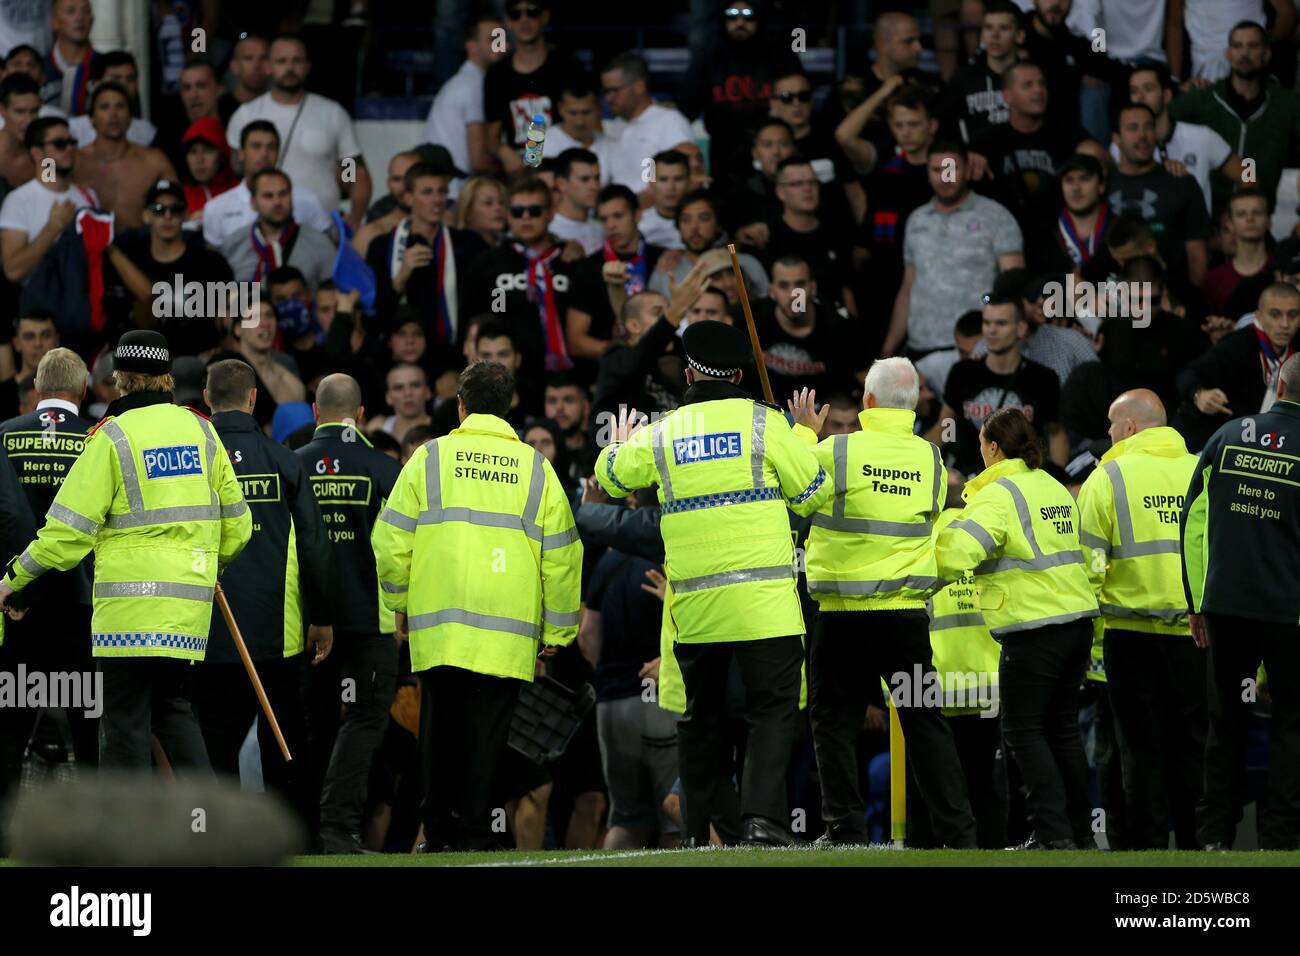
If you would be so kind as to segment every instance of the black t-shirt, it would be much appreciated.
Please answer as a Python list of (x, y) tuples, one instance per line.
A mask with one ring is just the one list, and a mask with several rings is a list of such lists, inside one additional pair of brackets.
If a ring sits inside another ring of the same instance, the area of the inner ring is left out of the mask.
[(989, 69), (986, 56), (981, 52), (956, 71), (944, 91), (937, 109), (943, 135), (972, 144), (989, 128), (1009, 122), (1009, 108), (1001, 93), (1002, 77)]
[[(200, 238), (187, 236), (185, 250), (177, 260), (161, 263), (152, 256), (147, 230), (131, 230), (119, 236), (115, 242), (136, 267), (140, 269), (151, 284), (164, 283), (171, 298), (171, 316), (160, 316), (160, 331), (166, 336), (173, 355), (194, 355), (216, 348), (220, 339), (215, 317), (206, 308), (207, 294), (203, 297), (204, 304), (197, 315), (186, 315), (186, 287), (191, 283), (223, 283), (233, 281), (234, 277), (230, 266), (221, 254), (205, 246)], [(181, 301), (176, 300), (176, 276), (181, 277)], [(155, 316), (160, 304), (155, 301)]]
[(1171, 275), (1183, 279), (1187, 279), (1186, 241), (1208, 239), (1210, 232), (1210, 223), (1203, 195), (1192, 176), (1174, 176), (1158, 164), (1149, 172), (1138, 175), (1127, 175), (1115, 170), (1110, 177), (1108, 198), (1113, 215), (1130, 214), (1138, 215), (1150, 224), (1156, 237), (1158, 250)]
[[(571, 273), (571, 290), (568, 306), (591, 315), (590, 335), (598, 339), (608, 340), (612, 337), (616, 318), (612, 309), (602, 272), (605, 261), (603, 249), (574, 264)], [(649, 280), (663, 251), (660, 247), (646, 244), (646, 282), (648, 287)], [(585, 360), (575, 362), (575, 370), (587, 382), (594, 382), (597, 369), (597, 363)], [(629, 261), (635, 257), (620, 255), (622, 261)]]
[[(809, 307), (816, 311), (812, 332), (806, 337), (794, 337), (780, 325), (776, 317), (776, 303), (769, 298), (752, 302), (752, 310), (774, 398), (782, 406), (797, 388), (814, 388), (823, 402), (837, 391), (850, 391), (855, 387), (854, 373), (868, 367), (870, 359), (863, 345), (860, 325), (856, 320), (822, 300), (813, 300)], [(744, 322), (739, 309), (732, 309), (739, 328)]]
[(851, 254), (844, 241), (844, 231), (834, 230), (823, 220), (812, 232), (796, 232), (779, 215), (769, 221), (770, 239), (759, 258), (770, 275), (773, 263), (785, 256), (797, 256), (808, 262), (820, 296), (838, 301), (842, 296), (841, 290), (851, 282)]
[(970, 149), (986, 157), (993, 179), (982, 181), (981, 190), (1005, 206), (1017, 219), (1023, 230), (1057, 217), (1063, 205), (1058, 171), (1062, 163), (1077, 151), (1078, 144), (1089, 137), (1081, 127), (1047, 122), (1037, 131), (1028, 133), (1015, 130), (1009, 123), (991, 127), (978, 137)]
[[(525, 145), (527, 128), (534, 114), (545, 115), (548, 128), (559, 122), (557, 107), (564, 86), (568, 78), (579, 73), (580, 67), (570, 54), (551, 47), (543, 64), (532, 73), (520, 73), (513, 67), (513, 57), (508, 56), (488, 69), (484, 82), (484, 115), (487, 122), (501, 122), (503, 140), (521, 148)], [(493, 149), (496, 144), (487, 144)]]
[(601, 613), (601, 649), (595, 672), (594, 685), (598, 700), (614, 700), (638, 695), (642, 692), (641, 668), (648, 662), (660, 656), (659, 645), (662, 611), (662, 604), (657, 598), (641, 589), (640, 585), (647, 582), (646, 571), (657, 567), (651, 562), (610, 549), (601, 557), (586, 587), (585, 600), (587, 606)]
[(967, 359), (957, 362), (949, 373), (944, 394), (944, 402), (954, 411), (956, 424), (955, 462), (958, 469), (968, 474), (982, 469), (978, 435), (986, 419), (996, 410), (1006, 407), (1020, 407), (1042, 439), (1044, 423), (1057, 421), (1060, 385), (1056, 374), (1046, 367), (1024, 358), (1017, 371), (1007, 376), (991, 372), (983, 359)]
[(888, 302), (886, 312), (890, 308), (903, 272), (902, 254), (907, 217), (933, 197), (933, 191), (929, 183), (926, 163), (911, 164), (903, 153), (897, 152), (865, 178), (864, 183), (868, 198), (867, 219), (863, 226), (865, 243), (872, 256), (868, 269), (872, 274), (877, 294)]

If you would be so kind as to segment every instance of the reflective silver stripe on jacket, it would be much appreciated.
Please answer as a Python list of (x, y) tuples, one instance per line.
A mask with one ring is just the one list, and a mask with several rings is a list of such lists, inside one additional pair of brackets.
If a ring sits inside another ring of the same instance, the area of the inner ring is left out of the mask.
[(543, 613), (543, 618), (545, 623), (555, 627), (576, 627), (579, 623), (579, 612), (559, 612), (544, 608)]
[(543, 536), (542, 543), (543, 550), (547, 550), (565, 546), (581, 539), (576, 526), (564, 531)]
[(990, 633), (995, 636), (1056, 624), (1068, 623), (1077, 620), (1097, 617), (1099, 613), (1095, 608), (1088, 610), (1071, 612), (1028, 621), (1012, 623), (1001, 627), (991, 629)]
[(809, 593), (821, 593), (838, 594), (844, 596), (867, 596), (898, 591), (904, 588), (927, 591), (933, 589), (941, 583), (939, 578), (932, 576), (909, 576), (895, 579), (862, 580), (808, 580)]
[(1079, 535), (1081, 544), (1097, 551), (1100, 551), (1107, 555), (1111, 554), (1112, 547), (1111, 543), (1096, 535), (1086, 531), (1080, 530)]
[(55, 501), (50, 506), (47, 512), (47, 517), (52, 517), (80, 532), (92, 537), (98, 534), (101, 525)]
[(667, 419), (661, 419), (652, 426), (651, 442), (655, 464), (659, 474), (662, 499), (664, 503), (672, 501), (674, 497), (672, 490), (671, 481), (667, 459), (667, 450), (664, 444), (664, 430)]
[(977, 612), (965, 612), (938, 616), (932, 619), (929, 626), (929, 631), (935, 631), (965, 627), (983, 627), (985, 623), (982, 613)]
[(133, 582), (96, 582), (93, 587), (93, 597), (98, 598), (137, 597), (164, 597), (198, 601), (212, 601), (214, 594), (214, 587), (154, 581), (135, 581)]
[(751, 443), (751, 463), (752, 475), (755, 489), (765, 487), (764, 464), (765, 460), (765, 427), (767, 415), (765, 406), (755, 402), (753, 406), (753, 413)]
[(1188, 608), (1139, 608), (1121, 607), (1109, 604), (1101, 604), (1100, 609), (1103, 615), (1120, 618), (1152, 618), (1171, 623), (1182, 623), (1186, 621), (1188, 613)]
[(966, 531), (982, 546), (986, 554), (990, 554), (996, 550), (997, 546), (991, 534), (979, 524), (969, 519), (957, 519), (948, 524), (950, 528)]
[(124, 432), (115, 421), (106, 421), (102, 427), (104, 432), (114, 444), (118, 459), (130, 513), (141, 513), (144, 508), (138, 475), (129, 441)]
[(1035, 537), (1029, 505), (1020, 489), (1008, 478), (1000, 478), (995, 483), (1006, 489), (1012, 498), (1023, 534), (1027, 541), (1033, 555), (1032, 560), (1007, 557), (986, 560), (975, 568), (975, 574), (985, 574), (1011, 570), (1035, 571), (1068, 565), (1085, 563), (1082, 551), (1063, 551), (1045, 555)]
[(29, 547), (20, 554), (17, 560), (19, 565), (30, 575), (34, 578), (42, 575), (50, 569), (43, 565), (32, 556)]
[(934, 474), (934, 514), (938, 515), (943, 509), (944, 500), (941, 496), (946, 488), (947, 471), (943, 464), (941, 455), (937, 445), (932, 445), (935, 469)]
[(387, 593), (406, 593), (409, 589), (408, 585), (402, 585), (391, 583), (387, 581), (381, 580), (380, 585), (381, 589)]
[(502, 528), (524, 532), (529, 537), (541, 542), (542, 534), (540, 527), (532, 524), (525, 524), (521, 516), (460, 507), (444, 508), (422, 512), (417, 521), (420, 525), (438, 524), (448, 521), (458, 521), (484, 527)]
[(408, 622), (409, 628), (414, 631), (453, 623), (486, 630), (516, 634), (535, 639), (539, 638), (541, 630), (540, 625), (519, 619), (495, 615), (481, 614), (458, 608), (446, 608), (439, 611), (411, 616)]
[(243, 514), (248, 510), (248, 506), (245, 500), (240, 501), (229, 505), (220, 505), (220, 515), (222, 519), (238, 517)]
[(543, 457), (540, 452), (534, 450), (534, 459), (528, 494), (522, 517), (526, 531), (532, 538), (534, 530), (539, 541), (542, 537), (542, 530), (537, 520), (540, 509), (545, 480), (545, 473), (543, 465)]
[(393, 526), (405, 531), (412, 532), (416, 531), (417, 519), (406, 515), (397, 511), (390, 507), (386, 507), (380, 514), (378, 520), (388, 523)]
[(832, 507), (832, 517), (837, 520), (841, 520), (845, 518), (847, 486), (847, 450), (848, 434), (837, 434), (832, 440), (833, 471), (834, 489), (834, 501)]
[(108, 514), (104, 526), (115, 530), (168, 523), (219, 520), (222, 515), (220, 505), (188, 505), (159, 508), (121, 514)]
[(441, 483), (439, 454), (436, 442), (430, 442), (426, 464), (426, 497), (430, 507), (414, 519), (388, 508), (381, 513), (380, 519), (405, 530), (414, 531), (417, 525), (429, 525), (452, 521), (457, 521), (483, 527), (492, 527), (520, 531), (542, 544), (542, 548), (562, 546), (577, 537), (576, 528), (546, 537), (537, 519), (545, 486), (545, 474), (542, 455), (534, 450), (534, 462), (528, 494), (523, 514), (519, 515), (461, 507), (441, 508)]
[(438, 441), (431, 441), (428, 445), (428, 453), (426, 461), (426, 506), (429, 511), (437, 511), (441, 509), (440, 460), (439, 445)]
[(872, 519), (837, 517), (818, 512), (812, 519), (815, 526), (837, 531), (897, 537), (929, 537), (932, 532), (931, 522), (896, 522)]
[(681, 594), (735, 584), (759, 581), (770, 581), (796, 578), (792, 563), (782, 565), (720, 572), (691, 578), (673, 580), (670, 584), (673, 594)]
[(1117, 462), (1112, 460), (1103, 465), (1103, 470), (1111, 481), (1115, 506), (1116, 523), (1120, 544), (1107, 550), (1113, 558), (1127, 558), (1160, 554), (1182, 554), (1179, 538), (1166, 538), (1140, 542), (1136, 540), (1124, 478)]

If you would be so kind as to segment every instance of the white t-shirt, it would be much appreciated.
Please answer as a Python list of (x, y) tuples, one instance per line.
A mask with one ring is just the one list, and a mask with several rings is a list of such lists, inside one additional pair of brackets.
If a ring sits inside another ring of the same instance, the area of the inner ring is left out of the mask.
[(342, 159), (360, 157), (361, 151), (350, 116), (336, 101), (308, 92), (304, 100), (292, 105), (277, 103), (268, 92), (239, 107), (231, 118), (227, 128), (228, 141), (233, 149), (239, 149), (240, 135), (244, 126), (255, 119), (269, 120), (275, 125), (280, 136), (279, 167), (289, 175), (294, 185), (306, 188), (315, 195), (326, 212), (335, 211), (340, 204), (337, 172)]
[(605, 240), (604, 232), (599, 223), (589, 219), (582, 222), (568, 218), (557, 213), (553, 218), (548, 229), (550, 234), (563, 241), (574, 240), (578, 241), (586, 254), (590, 255), (602, 248)]
[(650, 206), (643, 211), (639, 224), (639, 230), (648, 243), (667, 249), (681, 249), (685, 248), (674, 220), (665, 217), (658, 213), (654, 207)]
[(1266, 26), (1264, 0), (1185, 0), (1184, 25), (1191, 41), (1192, 76), (1216, 81), (1227, 76), (1230, 70), (1226, 57), (1229, 33), (1237, 23), (1247, 20)]
[[(470, 172), (470, 159), (467, 131), (467, 126), (472, 123), (484, 123), (484, 70), (467, 59), (457, 72), (443, 86), (433, 101), (425, 124), (424, 141), (444, 146), (450, 153), (454, 164), (463, 171)], [(463, 180), (457, 179), (451, 184), (450, 197), (453, 201), (459, 193)]]
[(1140, 59), (1155, 60), (1164, 63), (1168, 61), (1163, 47), (1166, 0), (1075, 0), (1066, 22), (1070, 31), (1092, 40), (1092, 30), (1103, 29), (1107, 55), (1122, 62)]
[[(156, 127), (150, 121), (137, 117), (132, 117), (126, 136), (128, 141), (144, 147), (151, 146), (157, 133)], [(78, 115), (68, 119), (71, 135), (78, 140), (79, 146), (85, 146), (95, 141), (98, 137), (88, 115)]]
[[(211, 199), (203, 206), (202, 217), (204, 240), (218, 250), (232, 233), (249, 230), (256, 218), (256, 213), (251, 204), (251, 194), (246, 182), (241, 181), (237, 186)], [(325, 212), (316, 196), (309, 191), (294, 184), (292, 191), (294, 220), (298, 223), (326, 233), (334, 223), (329, 214)]]
[(567, 149), (574, 148), (586, 149), (596, 155), (599, 163), (600, 183), (603, 187), (611, 181), (610, 147), (613, 142), (601, 132), (597, 131), (589, 148), (569, 135), (559, 125), (547, 128), (543, 154), (544, 159), (554, 159)]
[[(1204, 125), (1180, 121), (1175, 123), (1173, 133), (1163, 150), (1157, 147), (1156, 160), (1172, 159), (1182, 163), (1186, 167), (1187, 173), (1195, 179), (1205, 199), (1207, 212), (1213, 208), (1211, 181), (1211, 172), (1221, 167), (1232, 153), (1232, 148), (1217, 132)], [(1118, 163), (1120, 157), (1118, 147), (1112, 143), (1110, 149), (1112, 158)]]
[(44, 57), (49, 51), (52, 40), (50, 24), (51, 3), (47, 0), (3, 0), (0, 4), (0, 55), (7, 57), (14, 47), (25, 44), (34, 47)]
[(694, 137), (689, 122), (679, 111), (651, 103), (639, 116), (625, 124), (621, 136), (612, 145), (610, 151), (611, 181), (628, 187), (638, 194), (645, 190), (648, 184), (643, 178), (643, 170), (649, 167), (648, 161), (656, 154), (684, 142), (694, 142)]
[(0, 208), (0, 229), (20, 230), (26, 233), (29, 241), (35, 238), (48, 223), (52, 209), (57, 202), (71, 200), (78, 209), (99, 206), (98, 198), (93, 191), (74, 185), (64, 192), (57, 192), (48, 188), (38, 178), (29, 181), (8, 194)]

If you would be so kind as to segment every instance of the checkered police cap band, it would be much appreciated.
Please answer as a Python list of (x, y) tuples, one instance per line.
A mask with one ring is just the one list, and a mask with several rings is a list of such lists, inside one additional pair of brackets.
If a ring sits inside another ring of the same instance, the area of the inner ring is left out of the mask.
[(115, 361), (139, 359), (166, 363), (170, 362), (169, 351), (165, 348), (153, 346), (131, 345), (118, 345), (115, 354)]
[(728, 378), (740, 371), (739, 367), (728, 370), (721, 370), (712, 368), (701, 363), (687, 355), (687, 362), (689, 366), (706, 375), (719, 378)]

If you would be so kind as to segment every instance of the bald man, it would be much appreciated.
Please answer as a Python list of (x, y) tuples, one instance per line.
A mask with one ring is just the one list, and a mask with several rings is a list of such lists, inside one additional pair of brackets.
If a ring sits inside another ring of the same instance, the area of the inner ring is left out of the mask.
[(1182, 582), (1180, 515), (1198, 458), (1188, 453), (1183, 437), (1166, 423), (1166, 412), (1157, 394), (1145, 388), (1123, 392), (1109, 407), (1111, 448), (1079, 491), (1080, 538), (1102, 613), (1104, 672), (1122, 768), (1124, 799), (1123, 849), (1168, 849), (1171, 819), (1178, 849), (1198, 849), (1194, 811), (1202, 790), (1203, 760), (1207, 727), (1205, 654), (1193, 643)]

